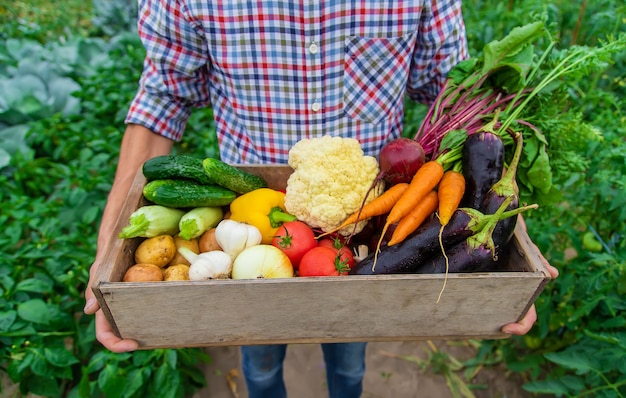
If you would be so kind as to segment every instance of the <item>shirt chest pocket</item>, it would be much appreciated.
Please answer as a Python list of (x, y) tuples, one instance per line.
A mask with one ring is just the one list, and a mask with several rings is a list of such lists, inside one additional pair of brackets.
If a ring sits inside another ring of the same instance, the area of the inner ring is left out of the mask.
[(394, 115), (402, 105), (403, 98), (416, 37), (416, 32), (401, 37), (381, 38), (351, 36), (345, 39), (344, 86), (343, 91), (344, 111), (348, 117), (375, 124)]

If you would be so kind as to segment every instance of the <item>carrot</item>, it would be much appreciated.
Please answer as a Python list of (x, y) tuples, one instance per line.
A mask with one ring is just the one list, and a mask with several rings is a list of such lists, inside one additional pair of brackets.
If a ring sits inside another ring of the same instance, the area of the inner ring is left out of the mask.
[(414, 206), (418, 203), (430, 192), (436, 188), (444, 173), (444, 169), (438, 158), (427, 162), (419, 168), (413, 177), (408, 187), (397, 201), (389, 213), (379, 239), (375, 253), (375, 258), (373, 268), (375, 267), (377, 258), (381, 243), (389, 226), (398, 222), (407, 214), (412, 210)]
[(318, 238), (335, 232), (347, 226), (372, 217), (382, 215), (388, 213), (395, 204), (399, 198), (410, 185), (407, 183), (398, 183), (388, 189), (379, 196), (366, 204), (357, 211), (351, 215), (340, 225), (332, 230), (319, 235)]
[(399, 221), (390, 239), (387, 244), (390, 246), (402, 242), (407, 236), (413, 232), (431, 215), (436, 211), (439, 203), (437, 191), (433, 190), (406, 215)]
[(462, 173), (454, 170), (449, 170), (444, 173), (438, 187), (438, 197), (439, 201), (438, 208), (438, 215), (442, 226), (447, 225), (453, 213), (458, 207), (463, 197), (465, 190), (465, 179)]
[(416, 203), (418, 203), (431, 191), (437, 186), (444, 173), (442, 165), (434, 160), (432, 160), (425, 163), (416, 173), (412, 179), (408, 187), (390, 211), (386, 221), (387, 226), (399, 222), (402, 217), (409, 213)]

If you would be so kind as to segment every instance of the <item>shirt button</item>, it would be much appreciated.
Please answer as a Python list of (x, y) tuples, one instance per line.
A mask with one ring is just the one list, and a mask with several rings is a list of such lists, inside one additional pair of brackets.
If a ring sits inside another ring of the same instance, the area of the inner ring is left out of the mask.
[(312, 111), (314, 112), (318, 112), (321, 108), (321, 107), (320, 103), (316, 102), (314, 102), (311, 107)]
[(317, 53), (319, 49), (316, 43), (311, 43), (309, 46), (309, 51), (311, 54), (315, 54)]

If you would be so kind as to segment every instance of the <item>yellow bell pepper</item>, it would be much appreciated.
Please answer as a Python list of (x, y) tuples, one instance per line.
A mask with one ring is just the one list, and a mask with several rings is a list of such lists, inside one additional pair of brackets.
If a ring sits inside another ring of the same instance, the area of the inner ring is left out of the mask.
[(278, 229), (285, 222), (296, 220), (296, 217), (286, 212), (284, 205), (284, 193), (279, 191), (268, 188), (260, 188), (241, 195), (231, 202), (230, 207), (230, 219), (252, 225), (258, 228), (261, 233), (263, 244), (270, 244)]

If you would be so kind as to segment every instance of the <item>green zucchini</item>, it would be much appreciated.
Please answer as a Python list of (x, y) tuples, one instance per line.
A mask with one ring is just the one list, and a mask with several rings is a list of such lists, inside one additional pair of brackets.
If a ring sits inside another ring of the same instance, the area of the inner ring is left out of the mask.
[(189, 180), (163, 179), (149, 181), (143, 188), (143, 194), (146, 199), (156, 204), (174, 208), (183, 208), (224, 206), (230, 204), (237, 196), (235, 192), (218, 185), (209, 185), (203, 184)]
[(216, 207), (197, 207), (190, 210), (182, 216), (179, 222), (179, 235), (184, 239), (188, 240), (200, 237), (203, 233), (217, 225), (223, 218), (223, 211), (221, 207), (214, 206)]
[(205, 184), (215, 184), (204, 171), (202, 163), (202, 159), (187, 155), (164, 155), (151, 158), (144, 162), (142, 169), (143, 174), (148, 181), (163, 179), (190, 179)]
[(246, 172), (215, 158), (205, 158), (202, 163), (205, 172), (214, 183), (238, 193), (243, 194), (261, 188), (267, 187), (266, 181), (262, 178), (253, 174)]
[(144, 237), (149, 238), (165, 234), (172, 235), (176, 234), (179, 230), (180, 221), (185, 213), (181, 210), (157, 205), (145, 205), (137, 209), (130, 215), (128, 223), (119, 234), (119, 238), (123, 239), (137, 237)]

